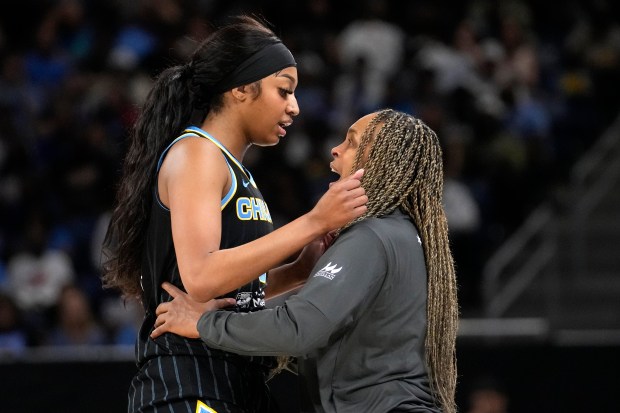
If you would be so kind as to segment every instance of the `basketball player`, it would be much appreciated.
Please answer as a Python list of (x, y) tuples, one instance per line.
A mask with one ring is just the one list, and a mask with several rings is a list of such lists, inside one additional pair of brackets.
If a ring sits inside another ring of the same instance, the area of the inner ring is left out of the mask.
[[(161, 285), (164, 280), (186, 291), (196, 300), (206, 302), (216, 297), (222, 297), (209, 303), (217, 308), (230, 304), (236, 312), (251, 312), (264, 308), (266, 272), (280, 264), (322, 234), (341, 226), (364, 213), (367, 199), (360, 185), (361, 171), (346, 181), (331, 187), (310, 212), (287, 225), (274, 231), (270, 212), (250, 172), (243, 165), (244, 154), (251, 145), (267, 146), (279, 143), (299, 110), (294, 93), (298, 81), (295, 61), (290, 52), (266, 26), (249, 17), (240, 17), (216, 31), (201, 44), (187, 64), (169, 68), (160, 75), (149, 95), (134, 129), (104, 249), (108, 259), (104, 266), (104, 286), (118, 288), (127, 296), (138, 297), (144, 306), (145, 316), (136, 345), (138, 371), (130, 384), (128, 412), (245, 412), (270, 412), (275, 410), (264, 380), (277, 361), (272, 357), (238, 355), (210, 347), (203, 342), (170, 334), (156, 339), (151, 338), (157, 304), (171, 300)], [(282, 286), (298, 277), (308, 276), (303, 254), (295, 263), (269, 271), (269, 277)]]

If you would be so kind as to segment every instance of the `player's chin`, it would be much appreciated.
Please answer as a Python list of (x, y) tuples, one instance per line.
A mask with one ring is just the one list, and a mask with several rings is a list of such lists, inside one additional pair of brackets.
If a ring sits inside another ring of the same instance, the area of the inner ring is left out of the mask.
[(266, 137), (262, 139), (255, 141), (254, 144), (255, 145), (263, 147), (275, 146), (276, 145), (280, 142), (281, 138), (277, 135), (271, 135), (273, 136)]
[(279, 133), (271, 133), (266, 139), (270, 141), (272, 144), (276, 144), (280, 142), (284, 137), (286, 135), (283, 135)]

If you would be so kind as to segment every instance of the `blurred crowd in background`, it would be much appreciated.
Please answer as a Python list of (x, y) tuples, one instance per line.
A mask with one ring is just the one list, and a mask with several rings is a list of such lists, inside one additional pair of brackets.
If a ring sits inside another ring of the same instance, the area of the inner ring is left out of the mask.
[(472, 0), (456, 2), (433, 0), (400, 1), (380, 0), (227, 1), (207, 0), (11, 0), (2, 2), (0, 17), (0, 353), (38, 346), (116, 344), (133, 345), (141, 310), (134, 302), (124, 302), (116, 291), (103, 290), (99, 275), (100, 253), (129, 132), (155, 76), (165, 67), (184, 62), (199, 42), (228, 16), (243, 12), (259, 14), (267, 19), (296, 57), (300, 81), (296, 94), (302, 112), (278, 146), (249, 151), (245, 160), (267, 200), (276, 227), (308, 211), (336, 177), (329, 171), (330, 149), (340, 141), (349, 125), (362, 115), (387, 106), (419, 116), (438, 133), (445, 155), (445, 201), (460, 287), (460, 298), (463, 316), (480, 314), (480, 276), (486, 261), (541, 201), (557, 197), (568, 181), (570, 168), (618, 114), (620, 94), (620, 6), (611, 0), (550, 2)]

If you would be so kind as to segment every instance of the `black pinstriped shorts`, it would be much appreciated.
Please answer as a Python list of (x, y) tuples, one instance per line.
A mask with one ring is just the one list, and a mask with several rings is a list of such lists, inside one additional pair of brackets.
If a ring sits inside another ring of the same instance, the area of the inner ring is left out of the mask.
[(128, 413), (137, 413), (219, 413), (280, 413), (265, 382), (267, 372), (264, 367), (249, 363), (240, 363), (227, 359), (213, 357), (163, 356), (152, 359), (143, 366), (131, 381), (128, 398)]

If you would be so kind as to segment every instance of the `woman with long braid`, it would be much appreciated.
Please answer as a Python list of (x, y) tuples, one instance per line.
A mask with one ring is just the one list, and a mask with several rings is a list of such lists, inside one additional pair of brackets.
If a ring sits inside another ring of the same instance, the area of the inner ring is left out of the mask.
[(365, 171), (362, 184), (369, 199), (366, 213), (341, 228), (334, 241), (315, 265), (304, 287), (281, 306), (254, 314), (239, 315), (219, 311), (202, 313), (202, 307), (169, 285), (163, 286), (175, 299), (157, 309), (158, 316), (153, 336), (159, 336), (166, 332), (201, 338), (211, 346), (243, 354), (293, 355), (297, 357), (301, 381), (305, 382), (313, 405), (302, 411), (333, 412), (455, 412), (456, 363), (455, 346), (458, 317), (455, 270), (449, 245), (447, 223), (442, 205), (443, 173), (441, 148), (436, 134), (420, 120), (403, 113), (387, 109), (363, 117), (350, 128), (344, 141), (332, 150), (333, 160), (330, 167), (344, 178), (363, 165)]
[(137, 372), (130, 384), (128, 412), (176, 412), (265, 413), (274, 411), (265, 380), (277, 363), (274, 357), (247, 357), (215, 349), (201, 341), (171, 334), (155, 339), (150, 337), (156, 317), (156, 306), (172, 298), (160, 286), (166, 280), (212, 308), (229, 305), (237, 313), (264, 309), (265, 296), (283, 289), (300, 277), (307, 277), (317, 251), (311, 248), (292, 263), (277, 267), (325, 232), (336, 229), (365, 212), (366, 197), (359, 181), (361, 172), (339, 185), (333, 185), (309, 213), (274, 231), (268, 207), (251, 174), (243, 164), (244, 154), (251, 145), (268, 146), (277, 144), (286, 134), (285, 129), (300, 111), (294, 94), (298, 79), (294, 57), (272, 31), (255, 19), (241, 16), (216, 31), (201, 43), (189, 62), (168, 68), (160, 74), (148, 96), (134, 129), (104, 247), (104, 286), (120, 289), (124, 295), (139, 298), (146, 313), (136, 343)]

